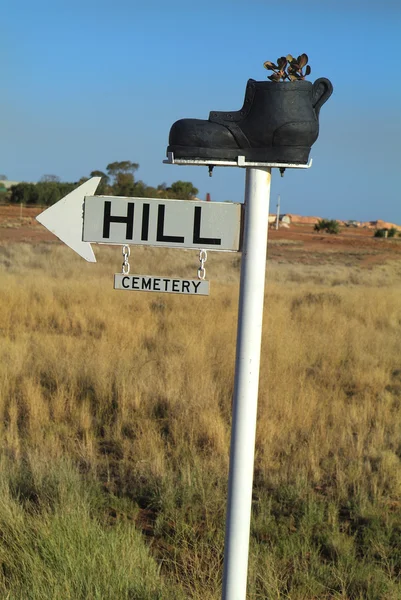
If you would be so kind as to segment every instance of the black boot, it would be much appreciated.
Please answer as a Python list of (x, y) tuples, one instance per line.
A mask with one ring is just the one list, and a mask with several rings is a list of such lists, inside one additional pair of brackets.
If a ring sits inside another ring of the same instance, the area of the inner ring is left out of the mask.
[(226, 112), (210, 112), (209, 120), (191, 119), (182, 119), (174, 123), (170, 131), (168, 152), (173, 152), (176, 159), (234, 160), (243, 155), (248, 162), (291, 163), (307, 164), (311, 147), (318, 137), (319, 129), (318, 117), (321, 106), (325, 103), (332, 93), (333, 89), (331, 82), (325, 78), (321, 78), (312, 83), (306, 80), (290, 82), (248, 81), (243, 107), (240, 111)]

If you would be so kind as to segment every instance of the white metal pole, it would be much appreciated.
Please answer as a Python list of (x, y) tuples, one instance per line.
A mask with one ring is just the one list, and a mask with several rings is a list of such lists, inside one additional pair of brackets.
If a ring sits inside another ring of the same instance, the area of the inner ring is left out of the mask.
[(245, 600), (246, 595), (252, 492), (260, 359), (264, 296), (271, 173), (271, 168), (247, 168), (246, 173), (245, 200), (245, 218), (241, 270), (234, 393), (230, 457), (230, 466), (226, 523), (223, 589), (222, 600)]

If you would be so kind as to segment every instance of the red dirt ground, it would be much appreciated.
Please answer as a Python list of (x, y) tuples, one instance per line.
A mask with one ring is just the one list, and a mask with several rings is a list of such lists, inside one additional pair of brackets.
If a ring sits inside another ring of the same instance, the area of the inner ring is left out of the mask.
[[(374, 238), (374, 231), (370, 229), (341, 227), (339, 235), (322, 234), (313, 231), (313, 225), (296, 224), (288, 228), (269, 229), (269, 259), (280, 262), (298, 262), (308, 264), (331, 261), (367, 267), (373, 264), (386, 262), (390, 260), (401, 259), (401, 237), (388, 239)], [(0, 205), (0, 246), (22, 242), (35, 243), (41, 242), (62, 243), (34, 219), (43, 210), (39, 208)]]

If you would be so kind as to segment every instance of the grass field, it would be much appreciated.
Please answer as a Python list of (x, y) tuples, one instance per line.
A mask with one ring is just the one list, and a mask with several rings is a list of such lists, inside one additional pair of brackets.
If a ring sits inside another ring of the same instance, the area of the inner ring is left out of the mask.
[[(217, 600), (221, 593), (224, 530), (240, 260), (235, 254), (209, 254), (207, 273), (212, 285), (210, 298), (119, 292), (112, 290), (112, 275), (122, 267), (120, 249), (97, 247), (98, 264), (91, 266), (61, 245), (42, 243), (0, 245), (0, 598), (15, 600), (169, 599)], [(401, 592), (401, 260), (361, 267), (351, 253), (346, 259), (327, 253), (306, 264), (292, 263), (289, 254), (298, 252), (295, 244), (283, 262), (268, 261), (255, 466), (248, 591), (249, 600), (400, 600)], [(169, 276), (196, 277), (197, 252), (134, 249), (131, 258), (131, 272)], [(277, 241), (270, 249), (277, 254), (282, 248)]]

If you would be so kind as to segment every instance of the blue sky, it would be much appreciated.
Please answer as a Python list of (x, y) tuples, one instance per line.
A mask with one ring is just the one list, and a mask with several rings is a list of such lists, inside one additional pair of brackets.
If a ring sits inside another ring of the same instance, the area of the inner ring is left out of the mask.
[(194, 182), (202, 199), (209, 191), (213, 200), (243, 201), (244, 170), (236, 168), (215, 169), (210, 179), (206, 168), (163, 165), (169, 132), (172, 122), (183, 117), (208, 118), (209, 110), (235, 110), (241, 108), (247, 79), (264, 80), (268, 74), (262, 63), (288, 53), (308, 53), (312, 71), (310, 81), (325, 75), (332, 81), (335, 91), (320, 113), (320, 137), (311, 150), (312, 169), (287, 171), (283, 179), (273, 170), (272, 211), (280, 192), (282, 211), (330, 218), (368, 220), (380, 218), (401, 224), (401, 82), (397, 58), (401, 50), (401, 3), (397, 0), (368, 1), (321, 0), (274, 2), (263, 0), (168, 1), (89, 0), (6, 0), (3, 5), (0, 44), (2, 91), (0, 95), (1, 124), (0, 171), (13, 180), (37, 181), (43, 174), (53, 174), (72, 182), (116, 160), (130, 160), (141, 164), (136, 176), (151, 186), (180, 179)]

